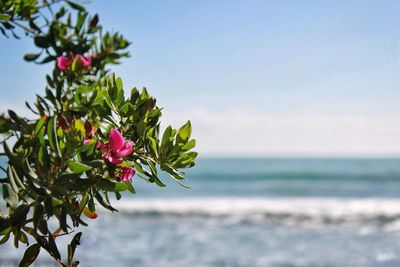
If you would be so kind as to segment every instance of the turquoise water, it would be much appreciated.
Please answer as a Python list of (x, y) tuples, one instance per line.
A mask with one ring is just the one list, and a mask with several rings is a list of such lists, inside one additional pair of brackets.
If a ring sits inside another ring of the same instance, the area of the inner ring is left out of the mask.
[[(161, 189), (136, 177), (133, 181), (139, 193), (135, 196), (126, 195), (123, 200), (115, 202), (120, 212), (112, 215), (105, 211), (99, 211), (99, 218), (90, 222), (90, 227), (82, 229), (84, 234), (77, 256), (83, 266), (146, 266), (151, 267), (178, 266), (283, 266), (400, 266), (400, 159), (239, 159), (219, 158), (215, 159), (200, 159), (197, 166), (188, 173), (191, 189), (186, 189), (170, 181), (167, 188)], [(23, 249), (15, 250), (8, 244), (0, 248), (0, 259), (16, 258), (23, 253)]]
[(139, 188), (145, 196), (188, 196), (245, 196), (276, 197), (283, 196), (287, 197), (304, 196), (339, 197), (398, 197), (400, 191), (397, 186), (400, 181), (400, 159), (394, 159), (280, 159), (266, 158), (242, 159), (238, 158), (232, 159), (215, 158), (199, 160), (197, 166), (188, 172), (189, 180), (192, 190), (185, 190), (173, 183), (163, 192), (154, 187), (140, 186)]

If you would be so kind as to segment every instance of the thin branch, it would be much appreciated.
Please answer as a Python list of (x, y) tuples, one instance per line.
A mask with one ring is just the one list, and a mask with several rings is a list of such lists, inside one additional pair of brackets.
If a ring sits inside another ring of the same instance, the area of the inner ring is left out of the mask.
[(13, 24), (18, 27), (25, 31), (25, 32), (34, 34), (37, 32), (33, 30), (18, 22), (14, 20), (9, 20), (11, 21), (7, 21), (11, 24)]

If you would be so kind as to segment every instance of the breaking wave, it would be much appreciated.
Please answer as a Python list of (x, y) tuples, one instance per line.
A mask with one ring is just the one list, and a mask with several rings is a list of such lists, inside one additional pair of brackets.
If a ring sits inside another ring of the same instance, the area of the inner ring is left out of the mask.
[(237, 198), (225, 197), (213, 198), (208, 197), (204, 198), (195, 198), (155, 199), (151, 198), (119, 201), (115, 203), (115, 207), (122, 213), (127, 215), (142, 216), (214, 217), (234, 217), (240, 219), (275, 220), (298, 222), (300, 221), (305, 222), (313, 221), (325, 224), (334, 223), (346, 223), (353, 222), (360, 223), (364, 222), (385, 224), (394, 222), (400, 219), (400, 199), (331, 198)]

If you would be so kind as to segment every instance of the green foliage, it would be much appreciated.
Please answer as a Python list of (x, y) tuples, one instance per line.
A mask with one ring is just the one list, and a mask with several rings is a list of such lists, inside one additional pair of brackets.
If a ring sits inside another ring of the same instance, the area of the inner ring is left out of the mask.
[(35, 260), (39, 254), (40, 252), (40, 245), (37, 243), (36, 243), (27, 248), (21, 261), (19, 265), (19, 267), (26, 267), (31, 265)]
[[(33, 33), (37, 27), (34, 22), (37, 15), (39, 11), (40, 7), (36, 0), (21, 0), (17, 1), (13, 0), (0, 0), (0, 30), (3, 35), (8, 38), (7, 31), (11, 33), (14, 37), (19, 38), (16, 34), (15, 31), (16, 28), (22, 28), (26, 34)], [(51, 0), (43, 2), (47, 5), (50, 5), (56, 2), (58, 0)]]
[[(46, 76), (47, 85), (43, 96), (37, 95), (33, 105), (27, 102), (27, 106), (38, 118), (29, 120), (9, 110), (6, 115), (0, 115), (0, 134), (4, 137), (1, 141), (9, 165), (3, 170), (5, 178), (0, 179), (3, 198), (8, 209), (8, 214), (0, 216), (0, 245), (12, 240), (16, 248), (21, 243), (28, 245), (32, 240), (36, 242), (27, 248), (19, 266), (28, 266), (34, 262), (40, 251), (44, 250), (62, 266), (76, 266), (75, 251), (81, 237), (81, 233), (76, 234), (67, 248), (67, 259), (62, 259), (56, 243), (58, 236), (71, 234), (76, 226), (87, 225), (83, 216), (97, 218), (96, 209), (99, 205), (111, 211), (116, 211), (109, 199), (112, 194), (121, 199), (121, 191), (136, 193), (130, 178), (134, 171), (144, 179), (161, 187), (166, 186), (160, 177), (160, 169), (182, 185), (185, 178), (182, 169), (194, 166), (197, 153), (192, 151), (197, 142), (191, 138), (192, 127), (189, 121), (178, 130), (169, 126), (160, 134), (161, 109), (156, 104), (156, 99), (149, 94), (146, 88), (139, 90), (134, 87), (126, 97), (122, 79), (108, 74), (107, 64), (117, 64), (121, 58), (129, 56), (125, 50), (130, 44), (121, 34), (103, 32), (98, 15), (90, 16), (83, 6), (76, 2), (68, 1), (43, 1), (43, 6), (32, 0), (8, 1), (2, 0), (0, 6), (0, 30), (5, 36), (9, 31), (16, 37), (15, 29), (20, 28), (31, 38), (38, 49), (35, 53), (25, 55), (24, 60), (40, 64), (50, 63), (55, 65), (51, 75)], [(125, 153), (111, 146), (111, 129), (117, 129), (123, 136)], [(64, 70), (56, 64), (61, 57), (69, 64)], [(52, 218), (57, 221), (57, 229), (51, 229), (47, 222)], [(43, 14), (42, 9), (48, 10), (51, 15), (51, 20)], [(85, 65), (82, 59), (89, 59), (89, 53), (93, 60)]]

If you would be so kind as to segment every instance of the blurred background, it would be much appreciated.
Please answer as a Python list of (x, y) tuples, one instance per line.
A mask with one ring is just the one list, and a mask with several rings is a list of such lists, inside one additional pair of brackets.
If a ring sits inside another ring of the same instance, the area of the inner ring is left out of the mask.
[[(177, 127), (190, 118), (200, 154), (196, 167), (187, 172), (191, 189), (186, 189), (171, 181), (164, 190), (134, 176), (137, 195), (128, 196), (115, 203), (121, 213), (112, 215), (104, 211), (84, 229), (82, 245), (77, 252), (82, 266), (196, 266), (291, 266), (400, 266), (400, 1), (180, 1), (119, 1), (91, 1), (88, 6), (89, 12), (98, 13), (105, 28), (121, 32), (132, 43), (130, 50), (132, 57), (113, 69), (123, 80), (126, 88), (146, 86), (151, 94), (157, 97), (158, 105), (163, 107), (163, 125), (172, 124)], [(9, 108), (31, 117), (24, 104), (43, 90), (50, 67), (24, 63), (22, 55), (35, 50), (28, 39), (16, 40), (11, 39), (0, 42), (1, 110)], [(15, 250), (11, 245), (3, 245), (0, 250), (0, 259), (16, 259), (23, 254), (24, 249)]]

